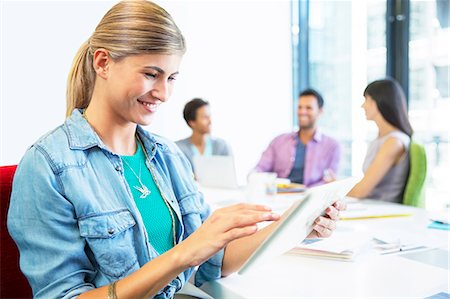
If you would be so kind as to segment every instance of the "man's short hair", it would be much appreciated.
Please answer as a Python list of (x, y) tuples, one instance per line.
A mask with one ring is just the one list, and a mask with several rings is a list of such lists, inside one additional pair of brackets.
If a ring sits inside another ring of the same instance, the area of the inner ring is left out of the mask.
[(299, 98), (303, 96), (312, 96), (316, 97), (318, 104), (319, 108), (322, 108), (324, 104), (324, 101), (322, 96), (319, 92), (314, 89), (310, 88), (304, 90), (299, 94)]
[(209, 105), (209, 102), (206, 101), (200, 98), (194, 98), (185, 105), (183, 112), (183, 116), (189, 127), (189, 121), (195, 121), (196, 119), (196, 113), (199, 108)]

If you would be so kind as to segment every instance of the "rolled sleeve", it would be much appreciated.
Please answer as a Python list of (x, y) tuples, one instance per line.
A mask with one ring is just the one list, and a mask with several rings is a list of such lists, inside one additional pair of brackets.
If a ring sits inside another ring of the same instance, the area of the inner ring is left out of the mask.
[(203, 264), (199, 266), (198, 270), (195, 276), (195, 284), (197, 287), (201, 286), (204, 282), (221, 278), (221, 271), (223, 260), (224, 253), (224, 249), (222, 249), (212, 257)]

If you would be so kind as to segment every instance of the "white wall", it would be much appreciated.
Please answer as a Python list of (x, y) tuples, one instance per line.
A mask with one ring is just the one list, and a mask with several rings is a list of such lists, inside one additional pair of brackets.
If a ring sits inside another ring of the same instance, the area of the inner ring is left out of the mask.
[[(159, 114), (149, 130), (175, 140), (187, 136), (190, 132), (182, 117), (182, 110), (185, 103), (193, 97), (202, 97), (210, 101), (213, 115), (213, 134), (229, 141), (233, 148), (239, 176), (241, 181), (257, 161), (262, 151), (274, 135), (291, 129), (291, 106), (292, 96), (291, 79), (290, 2), (286, 1), (156, 1), (171, 13), (187, 40), (188, 50), (184, 58), (173, 96), (170, 101), (161, 107)], [(0, 165), (18, 163), (25, 150), (40, 136), (64, 121), (66, 80), (72, 59), (81, 43), (88, 38), (103, 15), (115, 2), (105, 1), (74, 2), (11, 1), (1, 3), (1, 61), (0, 112), (1, 140)]]

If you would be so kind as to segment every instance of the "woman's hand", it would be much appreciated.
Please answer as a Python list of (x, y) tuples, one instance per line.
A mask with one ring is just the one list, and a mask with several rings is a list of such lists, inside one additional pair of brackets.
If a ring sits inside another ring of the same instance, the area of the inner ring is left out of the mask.
[(185, 261), (188, 267), (193, 267), (201, 264), (227, 245), (230, 241), (252, 235), (258, 231), (257, 223), (265, 221), (270, 221), (279, 220), (280, 215), (272, 213), (271, 208), (262, 205), (246, 204), (242, 203), (216, 210), (198, 229), (185, 240), (175, 247), (183, 248), (180, 252), (182, 255), (182, 263)]
[(339, 220), (339, 212), (346, 209), (346, 204), (342, 201), (337, 201), (332, 205), (327, 208), (325, 212), (327, 216), (319, 216), (315, 221), (314, 227), (312, 232), (308, 236), (308, 238), (322, 238), (331, 236), (332, 232), (336, 229), (336, 221)]

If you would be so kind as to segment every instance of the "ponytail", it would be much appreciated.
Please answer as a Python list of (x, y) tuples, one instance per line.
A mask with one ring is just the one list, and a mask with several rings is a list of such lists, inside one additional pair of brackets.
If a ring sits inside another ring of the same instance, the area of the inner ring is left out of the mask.
[(82, 45), (75, 57), (68, 77), (66, 97), (67, 101), (66, 117), (69, 117), (74, 109), (79, 108), (83, 109), (88, 107), (93, 93), (96, 75), (93, 65), (93, 53), (100, 48), (108, 50), (110, 57), (117, 61), (130, 55), (149, 54), (184, 54), (186, 49), (184, 37), (170, 15), (161, 7), (155, 3), (148, 1), (121, 1), (112, 7), (104, 16), (87, 42)]
[(93, 63), (92, 54), (87, 40), (79, 49), (74, 59), (68, 76), (66, 96), (67, 98), (67, 104), (66, 117), (69, 117), (74, 109), (79, 108), (85, 108), (88, 106), (91, 99), (93, 89), (95, 81), (95, 72), (93, 68)]

